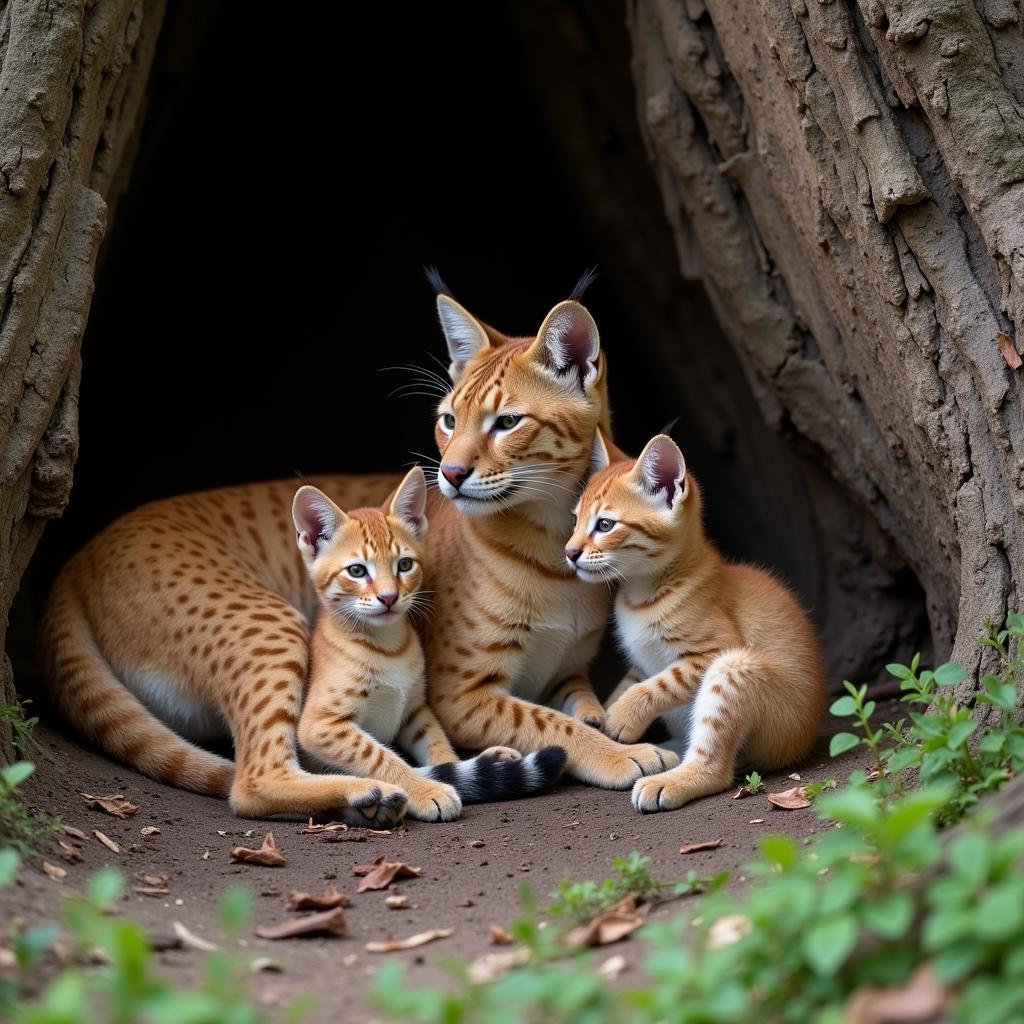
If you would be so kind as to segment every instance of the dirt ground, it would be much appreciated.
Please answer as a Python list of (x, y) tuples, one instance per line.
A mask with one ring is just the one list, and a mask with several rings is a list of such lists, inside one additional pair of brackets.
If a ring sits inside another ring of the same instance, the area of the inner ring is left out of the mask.
[[(70, 865), (59, 859), (55, 842), (51, 861), (68, 869), (67, 879), (57, 883), (31, 864), (22, 869), (15, 887), (0, 893), (0, 920), (59, 920), (62, 896), (82, 890), (89, 875), (104, 864), (118, 867), (130, 881), (135, 871), (169, 875), (169, 896), (129, 895), (122, 909), (154, 935), (169, 935), (176, 920), (201, 937), (221, 941), (216, 911), (219, 894), (230, 884), (245, 885), (254, 894), (254, 925), (277, 923), (295, 915), (285, 907), (290, 889), (320, 894), (329, 881), (351, 897), (347, 937), (268, 941), (250, 935), (241, 941), (247, 952), (270, 956), (284, 965), (284, 973), (253, 975), (252, 992), (270, 1008), (283, 1008), (296, 993), (312, 993), (319, 999), (309, 1022), (375, 1019), (364, 1000), (377, 967), (388, 957), (405, 961), (412, 981), (443, 981), (445, 958), (471, 959), (489, 950), (489, 924), (507, 925), (517, 915), (519, 886), (530, 882), (541, 903), (567, 872), (576, 880), (606, 878), (613, 858), (636, 850), (651, 857), (650, 873), (659, 880), (680, 880), (690, 868), (708, 874), (743, 864), (754, 852), (759, 835), (772, 831), (807, 837), (821, 827), (811, 810), (778, 811), (761, 795), (733, 801), (730, 793), (697, 802), (674, 812), (645, 816), (633, 812), (628, 796), (566, 782), (545, 795), (520, 802), (470, 806), (459, 821), (448, 824), (411, 823), (386, 836), (354, 831), (303, 835), (304, 820), (253, 821), (234, 817), (225, 802), (162, 786), (81, 746), (54, 730), (40, 727), (35, 734), (42, 748), (37, 773), (26, 786), (28, 800), (88, 834), (81, 863)], [(409, 902), (407, 910), (387, 909), (384, 891), (357, 894), (353, 868), (382, 855), (423, 868), (422, 877), (396, 883)], [(278, 868), (229, 863), (228, 850), (235, 845), (257, 846), (271, 829), (288, 863)], [(364, 951), (366, 941), (408, 936), (433, 928), (454, 928), (453, 936), (405, 953), (374, 954)], [(843, 780), (858, 763), (857, 758), (828, 761), (825, 740), (801, 771), (802, 781)], [(158, 953), (160, 972), (183, 982), (197, 978), (203, 955), (184, 948)], [(87, 807), (79, 792), (98, 794), (122, 793), (141, 809), (126, 821)], [(597, 952), (598, 961), (620, 952), (633, 964), (643, 956), (641, 943), (628, 942)], [(722, 846), (711, 851), (681, 856), (681, 843), (722, 839)], [(782, 774), (766, 777), (766, 791), (783, 790), (796, 784)], [(97, 828), (122, 847), (116, 855), (91, 836)], [(672, 915), (685, 908), (685, 899), (661, 906), (652, 917)], [(155, 825), (161, 832), (144, 839), (141, 828)]]

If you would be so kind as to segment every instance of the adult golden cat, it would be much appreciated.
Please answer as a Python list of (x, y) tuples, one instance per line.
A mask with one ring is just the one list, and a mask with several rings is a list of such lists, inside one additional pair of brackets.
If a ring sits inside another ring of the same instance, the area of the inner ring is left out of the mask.
[[(41, 626), (41, 662), (57, 708), (86, 736), (113, 756), (156, 778), (202, 792), (229, 795), (235, 811), (244, 815), (325, 811), (355, 805), (382, 825), (403, 814), (407, 796), (394, 785), (301, 771), (295, 739), (307, 675), (309, 629), (317, 601), (298, 552), (289, 511), (295, 486), (286, 481), (226, 488), (151, 503), (114, 522), (67, 563), (54, 583)], [(508, 746), (527, 753), (552, 744), (566, 748), (570, 773), (599, 785), (626, 788), (640, 776), (675, 764), (676, 757), (647, 744), (621, 746), (584, 722), (602, 723), (604, 713), (585, 676), (609, 611), (607, 595), (576, 580), (561, 556), (576, 491), (588, 467), (593, 429), (608, 422), (604, 361), (593, 319), (577, 301), (562, 302), (551, 311), (536, 339), (509, 339), (479, 322), (445, 294), (437, 302), (451, 355), (453, 383), (436, 430), (445, 459), (440, 481), (444, 496), (430, 494), (427, 586), (435, 590), (433, 613), (424, 629), (429, 703), (452, 740), (466, 747)], [(380, 504), (399, 482), (399, 476), (336, 477), (312, 481), (342, 509)], [(234, 738), (236, 767), (194, 744), (228, 732)]]
[(753, 566), (726, 563), (703, 534), (699, 486), (687, 471), (680, 449), (665, 434), (653, 438), (636, 461), (626, 458), (612, 464), (600, 433), (596, 435), (594, 453), (595, 472), (578, 502), (576, 528), (566, 548), (566, 559), (582, 580), (622, 582), (615, 603), (615, 620), (621, 644), (638, 677), (625, 679), (610, 701), (606, 724), (609, 735), (628, 741), (638, 739), (659, 716), (674, 735), (686, 740), (686, 756), (676, 769), (637, 781), (631, 798), (640, 811), (671, 810), (697, 797), (721, 791), (731, 785), (739, 752), (757, 769), (781, 769), (807, 755), (816, 738), (826, 698), (822, 657), (811, 624), (789, 591), (769, 574)]
[[(300, 487), (292, 504), (298, 543), (320, 604), (312, 637), (312, 657), (307, 695), (297, 730), (301, 748), (327, 766), (400, 786), (409, 795), (408, 816), (447, 821), (459, 815), (463, 801), (479, 802), (522, 796), (542, 789), (559, 776), (565, 761), (564, 750), (552, 746), (523, 758), (511, 748), (493, 747), (469, 761), (460, 761), (425, 700), (424, 655), (410, 618), (420, 608), (427, 527), (425, 510), (427, 487), (423, 471), (417, 466), (409, 472), (389, 502), (381, 509), (360, 509), (346, 513), (314, 486)], [(426, 767), (414, 768), (385, 745), (394, 743)]]

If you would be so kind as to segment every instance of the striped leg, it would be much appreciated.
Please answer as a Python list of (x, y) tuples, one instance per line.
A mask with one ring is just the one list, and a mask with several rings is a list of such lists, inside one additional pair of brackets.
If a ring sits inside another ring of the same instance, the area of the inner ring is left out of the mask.
[(632, 791), (632, 802), (636, 809), (645, 812), (675, 809), (696, 798), (721, 792), (733, 783), (737, 755), (758, 716), (757, 687), (773, 669), (758, 653), (743, 647), (722, 653), (711, 662), (699, 687), (694, 703), (691, 733), (688, 750), (681, 764), (670, 771), (638, 780)]
[(605, 732), (618, 742), (633, 743), (640, 739), (653, 722), (663, 713), (688, 703), (692, 700), (708, 664), (707, 655), (689, 655), (678, 659), (661, 672), (626, 689), (608, 710)]
[(605, 711), (593, 690), (587, 671), (578, 671), (569, 676), (558, 684), (545, 701), (548, 705), (559, 709), (574, 718), (594, 728), (602, 729), (605, 721)]

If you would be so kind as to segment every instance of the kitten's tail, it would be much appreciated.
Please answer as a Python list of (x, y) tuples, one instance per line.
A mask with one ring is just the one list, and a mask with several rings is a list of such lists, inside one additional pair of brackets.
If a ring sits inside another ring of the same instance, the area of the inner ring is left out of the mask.
[(566, 761), (566, 750), (557, 746), (548, 746), (515, 761), (482, 754), (472, 759), (417, 769), (421, 774), (454, 787), (464, 803), (492, 802), (516, 799), (537, 793), (549, 787), (559, 778)]
[(81, 733), (113, 757), (158, 780), (201, 793), (227, 797), (233, 779), (234, 763), (193, 745), (157, 719), (146, 706), (123, 685), (100, 650), (72, 578), (71, 563), (61, 571), (46, 604), (39, 635), (39, 654), (45, 680), (54, 702), (65, 718)]

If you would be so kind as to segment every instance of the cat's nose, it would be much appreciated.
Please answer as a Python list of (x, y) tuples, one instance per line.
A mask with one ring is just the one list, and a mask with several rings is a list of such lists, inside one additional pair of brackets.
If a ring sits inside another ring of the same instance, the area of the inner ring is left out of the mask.
[(377, 600), (383, 604), (389, 609), (397, 602), (399, 594), (395, 593), (389, 593), (385, 594), (377, 594)]
[(567, 547), (565, 550), (565, 555), (569, 561), (575, 564), (583, 553), (583, 549), (578, 547)]
[(458, 489), (471, 473), (465, 466), (441, 464), (440, 471), (445, 478), (454, 488)]

